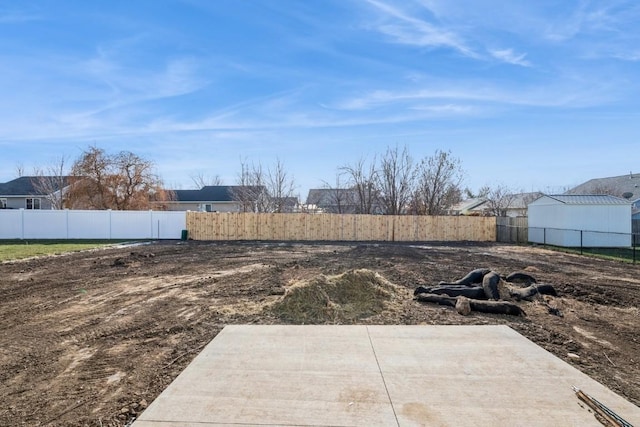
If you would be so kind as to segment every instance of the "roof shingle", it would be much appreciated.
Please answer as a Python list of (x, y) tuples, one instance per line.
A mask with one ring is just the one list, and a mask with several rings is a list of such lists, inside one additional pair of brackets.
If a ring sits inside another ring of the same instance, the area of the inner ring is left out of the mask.
[[(42, 190), (37, 188), (37, 183), (39, 179), (46, 179), (55, 180), (60, 178), (53, 176), (44, 176), (40, 177), (36, 176), (23, 176), (5, 183), (0, 183), (0, 195), (5, 196), (45, 196)], [(68, 185), (69, 176), (64, 176), (64, 183)]]
[(580, 194), (584, 195), (595, 194), (608, 194), (620, 197), (625, 197), (630, 194), (628, 199), (633, 200), (640, 198), (640, 174), (636, 174), (630, 173), (630, 174), (618, 176), (592, 179), (581, 184), (569, 190), (564, 194)]

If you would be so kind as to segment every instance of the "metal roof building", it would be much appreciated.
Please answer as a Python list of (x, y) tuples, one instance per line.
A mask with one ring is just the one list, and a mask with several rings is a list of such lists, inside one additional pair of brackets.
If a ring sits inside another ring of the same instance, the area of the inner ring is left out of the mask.
[(544, 195), (528, 205), (529, 223), (529, 241), (566, 247), (631, 247), (632, 221), (632, 204), (627, 200), (608, 195), (565, 195)]

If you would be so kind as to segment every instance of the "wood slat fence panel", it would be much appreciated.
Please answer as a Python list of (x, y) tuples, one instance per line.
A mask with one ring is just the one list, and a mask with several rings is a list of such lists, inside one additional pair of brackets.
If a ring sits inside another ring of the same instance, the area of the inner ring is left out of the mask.
[(218, 240), (313, 241), (396, 241), (400, 242), (423, 241), (496, 241), (496, 219), (492, 217), (442, 216), (401, 216), (338, 214), (289, 214), (267, 213), (223, 213), (187, 212), (187, 228), (190, 238), (197, 240)]
[(497, 217), (496, 222), (497, 231), (496, 241), (504, 243), (528, 243), (528, 217)]

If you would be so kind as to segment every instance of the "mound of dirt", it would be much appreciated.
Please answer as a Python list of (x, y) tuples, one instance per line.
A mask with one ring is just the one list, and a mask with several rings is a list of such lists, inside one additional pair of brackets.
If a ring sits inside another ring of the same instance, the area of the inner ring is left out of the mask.
[(285, 322), (300, 324), (339, 323), (349, 323), (381, 313), (402, 298), (406, 298), (406, 290), (390, 282), (376, 272), (365, 269), (351, 270), (336, 276), (329, 276), (321, 275), (310, 280), (296, 283), (289, 287), (282, 298), (266, 309)]

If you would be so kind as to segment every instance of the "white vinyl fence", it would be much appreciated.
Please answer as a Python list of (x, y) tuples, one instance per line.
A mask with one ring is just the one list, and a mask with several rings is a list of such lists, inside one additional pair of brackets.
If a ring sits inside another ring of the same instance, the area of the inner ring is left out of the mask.
[(4, 210), (0, 211), (0, 239), (180, 239), (183, 231), (186, 227), (186, 212), (145, 211), (79, 210)]

